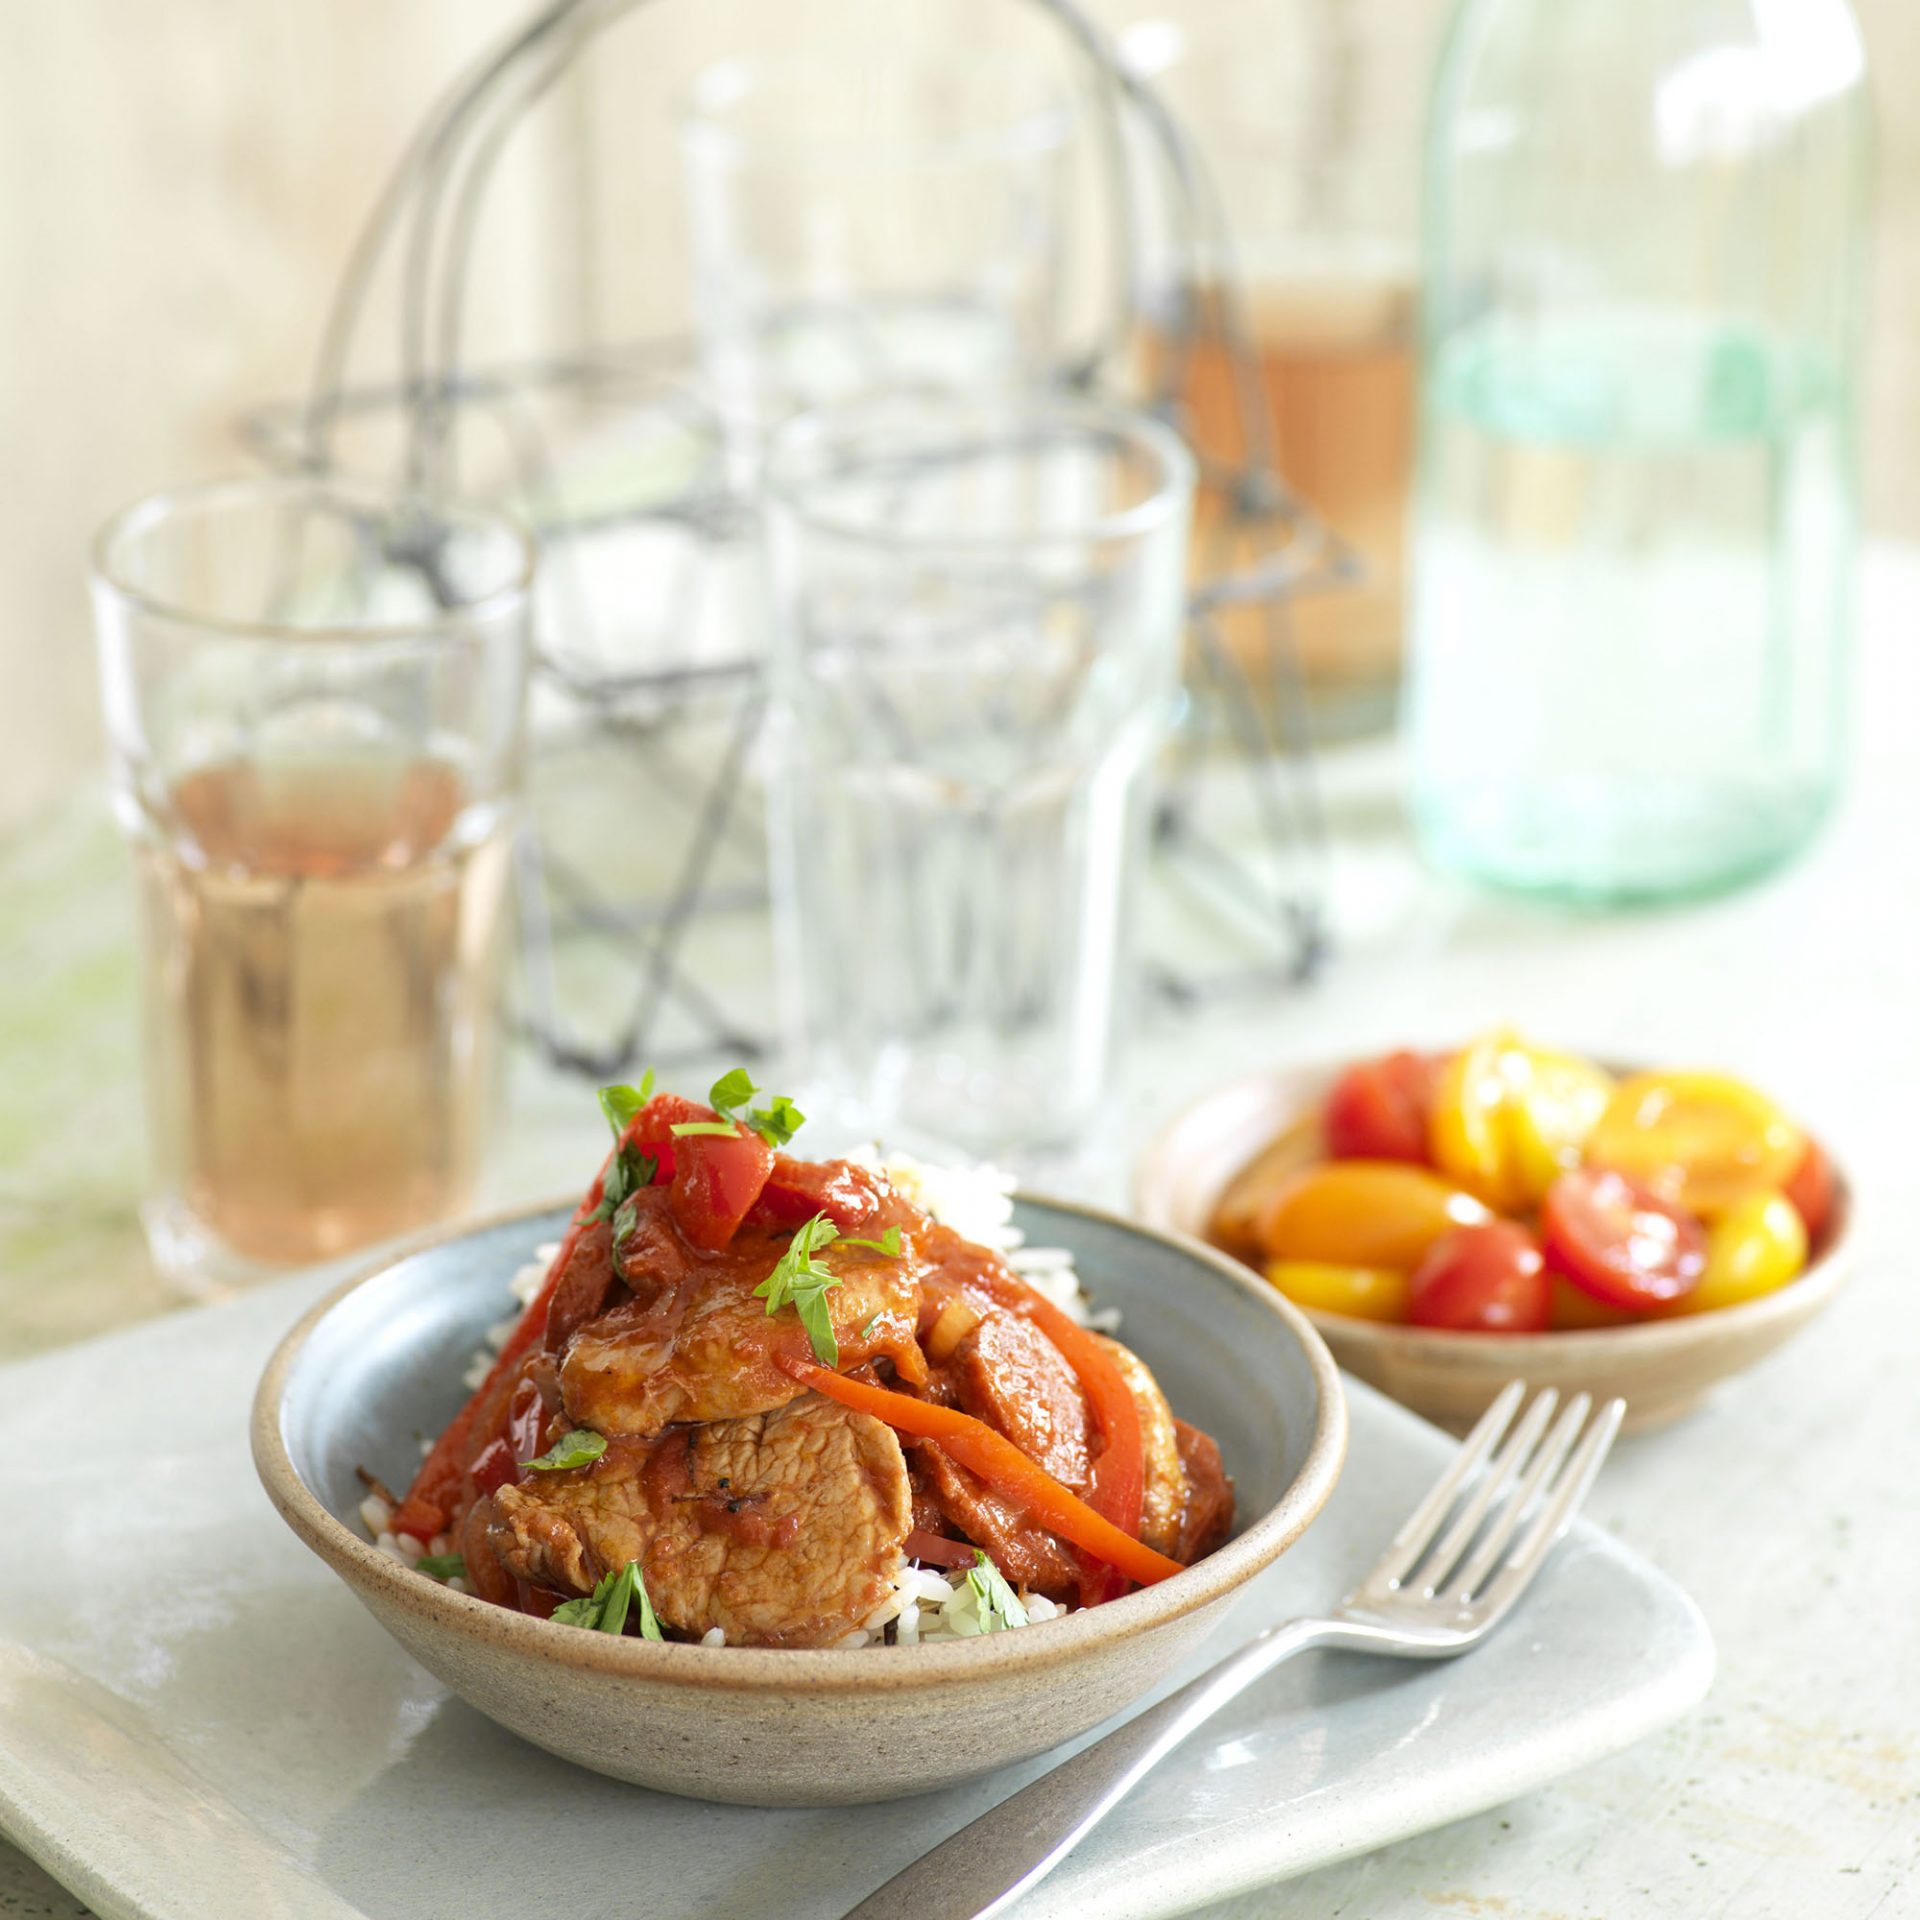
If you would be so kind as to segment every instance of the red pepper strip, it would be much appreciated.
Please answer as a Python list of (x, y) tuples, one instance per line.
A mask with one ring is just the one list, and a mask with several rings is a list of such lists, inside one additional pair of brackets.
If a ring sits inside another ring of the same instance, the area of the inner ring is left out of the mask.
[(631, 1144), (655, 1159), (654, 1185), (666, 1184), (676, 1171), (671, 1124), (686, 1118), (716, 1118), (712, 1109), (664, 1092), (655, 1096), (635, 1114), (586, 1193), (541, 1286), (483, 1382), (442, 1433), (395, 1514), (392, 1526), (426, 1540), (443, 1530), (458, 1503), (474, 1438), (471, 1431), (476, 1413), (511, 1370), (544, 1335), (553, 1294), (579, 1240), (602, 1197), (605, 1179), (621, 1146)]
[(611, 1152), (581, 1203), (542, 1284), (483, 1381), (439, 1437), (389, 1524), (394, 1532), (409, 1532), (425, 1542), (444, 1530), (455, 1507), (467, 1470), (470, 1432), (477, 1409), (543, 1335), (552, 1294), (591, 1215), (599, 1205), (605, 1176), (614, 1159)]
[(1099, 1338), (1014, 1275), (986, 1271), (977, 1276), (986, 1291), (1008, 1309), (1029, 1315), (1049, 1338), (1075, 1372), (1104, 1439), (1103, 1450), (1093, 1465), (1088, 1505), (1136, 1539), (1140, 1530), (1144, 1490), (1144, 1451), (1138, 1408), (1124, 1378)]
[(801, 1358), (781, 1357), (776, 1364), (802, 1384), (839, 1403), (874, 1416), (895, 1429), (937, 1441), (953, 1458), (1019, 1504), (1050, 1530), (1144, 1585), (1154, 1584), (1183, 1570), (1182, 1565), (1131, 1537), (1068, 1490), (1004, 1436), (971, 1416), (844, 1376)]

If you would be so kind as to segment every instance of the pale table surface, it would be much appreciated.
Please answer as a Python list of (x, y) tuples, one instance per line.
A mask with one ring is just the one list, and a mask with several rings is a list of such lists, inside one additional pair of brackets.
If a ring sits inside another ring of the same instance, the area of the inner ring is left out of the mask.
[[(1317, 988), (1138, 1035), (1110, 1146), (1083, 1184), (1118, 1199), (1129, 1157), (1162, 1115), (1213, 1080), (1256, 1063), (1451, 1040), (1500, 1020), (1608, 1055), (1734, 1066), (1781, 1095), (1836, 1146), (1860, 1192), (1864, 1260), (1853, 1284), (1803, 1338), (1676, 1428), (1623, 1442), (1594, 1498), (1593, 1515), (1684, 1584), (1704, 1608), (1720, 1648), (1719, 1676), (1704, 1707), (1665, 1734), (1503, 1809), (1213, 1910), (1212, 1920), (1449, 1915), (1509, 1919), (1884, 1920), (1920, 1912), (1920, 1269), (1902, 1242), (1897, 1207), (1915, 1201), (1920, 1081), (1920, 555), (1880, 552), (1868, 567), (1855, 780), (1841, 813), (1809, 858), (1761, 888), (1683, 912), (1582, 919), (1446, 888), (1420, 876), (1405, 842), (1385, 761), (1365, 755), (1329, 768), (1341, 957)], [(166, 1309), (145, 1267), (132, 1208), (141, 1178), (128, 950), (116, 852), (98, 802), (81, 803), (4, 850), (0, 870), (0, 1358), (24, 1355)], [(601, 1127), (583, 1093), (528, 1067), (516, 1087), (511, 1135), (487, 1204), (546, 1195), (576, 1184)], [(84, 1910), (0, 1841), (0, 1915), (72, 1916)]]

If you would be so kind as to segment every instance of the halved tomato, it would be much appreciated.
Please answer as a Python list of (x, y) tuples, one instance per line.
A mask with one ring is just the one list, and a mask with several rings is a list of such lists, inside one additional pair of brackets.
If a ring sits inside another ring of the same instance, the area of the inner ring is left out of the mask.
[(1585, 1167), (1560, 1176), (1547, 1193), (1541, 1216), (1548, 1260), (1578, 1286), (1611, 1306), (1646, 1312), (1670, 1304), (1697, 1285), (1706, 1264), (1706, 1233), (1699, 1221), (1644, 1184), (1610, 1168)]
[(1405, 1321), (1409, 1284), (1407, 1273), (1396, 1269), (1352, 1266), (1324, 1262), (1274, 1261), (1267, 1267), (1267, 1276), (1277, 1291), (1303, 1308), (1378, 1322), (1397, 1323)]
[(1327, 1152), (1334, 1158), (1386, 1160), (1429, 1165), (1429, 1121), (1436, 1082), (1445, 1066), (1445, 1057), (1402, 1050), (1349, 1066), (1335, 1082), (1326, 1097), (1323, 1120)]
[(1690, 1213), (1709, 1219), (1749, 1194), (1783, 1188), (1806, 1150), (1804, 1137), (1772, 1100), (1748, 1084), (1717, 1072), (1643, 1072), (1623, 1080), (1586, 1141), (1586, 1164), (1614, 1169), (1651, 1188)]
[(1527, 1333), (1546, 1331), (1550, 1323), (1551, 1286), (1540, 1249), (1530, 1233), (1515, 1222), (1498, 1220), (1459, 1228), (1438, 1239), (1411, 1277), (1407, 1318), (1412, 1325), (1460, 1331)]
[(1690, 1314), (1736, 1305), (1778, 1290), (1799, 1276), (1807, 1264), (1808, 1236), (1800, 1213), (1783, 1193), (1752, 1194), (1726, 1210), (1709, 1230), (1705, 1270), (1697, 1285), (1673, 1303), (1670, 1312)]
[(1259, 1241), (1268, 1260), (1411, 1271), (1435, 1240), (1455, 1226), (1486, 1220), (1489, 1212), (1478, 1200), (1427, 1170), (1392, 1161), (1336, 1160), (1306, 1170), (1276, 1190), (1259, 1222)]
[(1602, 1069), (1576, 1056), (1530, 1045), (1505, 1028), (1481, 1036), (1454, 1058), (1440, 1079), (1433, 1101), (1430, 1125), (1431, 1160), (1440, 1170), (1499, 1211), (1517, 1213), (1534, 1208), (1558, 1174), (1578, 1164), (1586, 1137), (1609, 1102), (1614, 1082)]

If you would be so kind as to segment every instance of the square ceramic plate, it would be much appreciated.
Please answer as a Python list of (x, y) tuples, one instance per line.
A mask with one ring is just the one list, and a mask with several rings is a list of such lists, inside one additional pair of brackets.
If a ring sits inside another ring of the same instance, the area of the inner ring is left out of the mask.
[[(326, 1282), (311, 1278), (0, 1372), (0, 1733), (0, 1827), (109, 1919), (196, 1920), (231, 1912), (293, 1920), (424, 1920), (457, 1910), (472, 1920), (548, 1915), (804, 1920), (839, 1914), (913, 1858), (1048, 1764), (1036, 1761), (960, 1788), (882, 1807), (777, 1812), (698, 1804), (613, 1783), (526, 1746), (443, 1692), (279, 1523), (255, 1480), (246, 1445), (248, 1399), (270, 1348)], [(1310, 1654), (1256, 1686), (1159, 1773), (1018, 1910), (1030, 1920), (1169, 1915), (1480, 1810), (1631, 1743), (1699, 1700), (1712, 1673), (1711, 1639), (1685, 1595), (1597, 1529), (1578, 1525), (1518, 1616), (1477, 1654), (1433, 1667)], [(1302, 1541), (1245, 1592), (1209, 1659), (1264, 1620), (1325, 1605), (1364, 1567), (1445, 1460), (1453, 1442), (1354, 1382), (1349, 1461), (1330, 1504)]]

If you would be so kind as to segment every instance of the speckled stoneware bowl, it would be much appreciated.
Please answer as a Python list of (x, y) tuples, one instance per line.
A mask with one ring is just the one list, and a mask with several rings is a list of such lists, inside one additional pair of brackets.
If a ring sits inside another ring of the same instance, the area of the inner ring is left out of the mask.
[(462, 1400), (461, 1375), (487, 1328), (506, 1311), (508, 1277), (565, 1226), (566, 1207), (528, 1213), (431, 1242), (330, 1295), (298, 1324), (273, 1355), (255, 1398), (251, 1441), (260, 1478), (283, 1517), (413, 1655), (472, 1706), (540, 1746), (607, 1775), (693, 1797), (758, 1805), (814, 1805), (878, 1800), (935, 1788), (1039, 1752), (1087, 1730), (1150, 1688), (1199, 1643), (1237, 1589), (1294, 1543), (1326, 1502), (1344, 1460), (1347, 1412), (1331, 1355), (1303, 1317), (1237, 1263), (1204, 1246), (1077, 1206), (1022, 1197), (1016, 1218), (1033, 1243), (1069, 1247), (1099, 1304), (1121, 1308), (1126, 1336), (1154, 1369), (1175, 1408), (1213, 1433), (1238, 1487), (1238, 1532), (1222, 1549), (1173, 1579), (1093, 1610), (984, 1639), (911, 1647), (812, 1652), (710, 1647), (615, 1638), (525, 1617), (448, 1590), (376, 1551), (358, 1524), (358, 1465), (403, 1486), (419, 1458), (418, 1436), (438, 1431)]
[[(1439, 1425), (1465, 1432), (1508, 1379), (1523, 1375), (1532, 1387), (1626, 1399), (1628, 1430), (1662, 1426), (1695, 1408), (1719, 1382), (1752, 1366), (1789, 1339), (1830, 1300), (1852, 1268), (1852, 1190), (1836, 1168), (1835, 1211), (1823, 1247), (1800, 1278), (1770, 1295), (1712, 1312), (1614, 1327), (1524, 1335), (1464, 1333), (1371, 1322), (1319, 1311), (1306, 1312), (1342, 1367)], [(1161, 1229), (1203, 1237), (1226, 1183), (1266, 1143), (1318, 1108), (1340, 1067), (1318, 1064), (1273, 1069), (1218, 1087), (1180, 1112), (1142, 1154), (1135, 1171), (1134, 1200), (1140, 1219)]]

